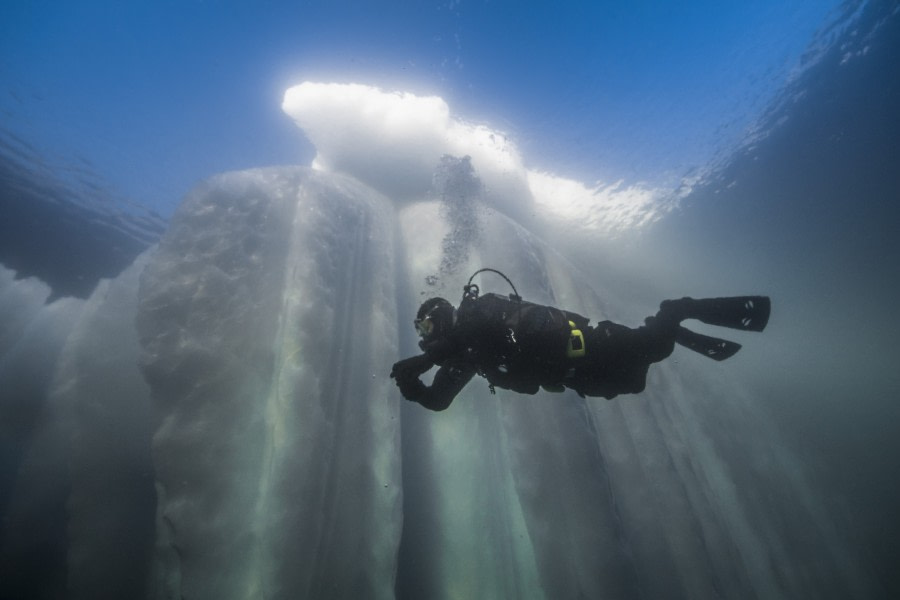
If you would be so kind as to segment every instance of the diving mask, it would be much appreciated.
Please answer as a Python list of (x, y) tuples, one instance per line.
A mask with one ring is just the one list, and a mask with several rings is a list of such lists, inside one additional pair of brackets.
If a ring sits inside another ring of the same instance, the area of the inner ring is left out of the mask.
[(425, 338), (431, 335), (434, 330), (434, 322), (428, 317), (421, 319), (416, 319), (414, 322), (415, 327), (417, 332), (420, 337)]

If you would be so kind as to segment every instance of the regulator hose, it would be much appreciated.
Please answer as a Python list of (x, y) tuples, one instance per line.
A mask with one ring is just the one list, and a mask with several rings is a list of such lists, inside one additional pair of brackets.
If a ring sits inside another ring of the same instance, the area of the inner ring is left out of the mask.
[(479, 274), (483, 272), (491, 272), (500, 276), (509, 284), (513, 291), (513, 293), (509, 295), (510, 299), (521, 303), (522, 298), (518, 293), (514, 285), (508, 277), (498, 270), (491, 268), (482, 268), (473, 273), (468, 282), (463, 288), (463, 299), (477, 299), (480, 292), (479, 286), (472, 283), (473, 279)]

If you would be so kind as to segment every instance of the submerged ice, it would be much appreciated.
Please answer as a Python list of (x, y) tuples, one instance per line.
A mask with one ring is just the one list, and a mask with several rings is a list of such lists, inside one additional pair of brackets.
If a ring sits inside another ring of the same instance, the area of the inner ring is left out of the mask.
[[(442, 294), (455, 302), (468, 275), (481, 266), (501, 267), (530, 301), (562, 306), (600, 321), (622, 309), (606, 304), (600, 282), (586, 281), (557, 249), (563, 245), (529, 216), (533, 206), (527, 175), (496, 146), (456, 154), (445, 152), (485, 138), (482, 131), (444, 124), (423, 141), (400, 121), (387, 143), (402, 146), (376, 166), (345, 149), (352, 139), (329, 110), (355, 114), (347, 126), (384, 134), (359, 106), (375, 104), (377, 115), (399, 118), (392, 103), (410, 99), (354, 89), (341, 105), (330, 105), (307, 90), (286, 95), (286, 108), (321, 148), (316, 167), (267, 168), (218, 175), (187, 196), (160, 243), (83, 303), (62, 301), (42, 307), (41, 291), (0, 272), (0, 301), (13, 318), (3, 327), (0, 384), (20, 383), (32, 393), (34, 434), (4, 471), (8, 523), (2, 543), (3, 574), (32, 550), (35, 541), (62, 544), (49, 580), (71, 598), (578, 598), (841, 597), (858, 591), (841, 555), (820, 551), (816, 562), (794, 571), (785, 557), (841, 544), (812, 506), (803, 476), (773, 438), (742, 433), (766, 431), (763, 417), (721, 371), (690, 357), (654, 366), (646, 393), (610, 402), (563, 393), (520, 397), (474, 380), (445, 413), (433, 414), (403, 400), (387, 376), (393, 361), (416, 350), (411, 318), (423, 297)], [(41, 371), (28, 378), (15, 368), (28, 352), (42, 352)], [(31, 585), (22, 573), (0, 581), (5, 596)], [(40, 526), (35, 505), (55, 508), (55, 531)], [(800, 538), (784, 523), (809, 520), (811, 536)], [(772, 494), (798, 497), (788, 515)], [(23, 411), (5, 400), (3, 422)], [(405, 153), (428, 158), (413, 166), (402, 164)], [(421, 110), (443, 112), (433, 100)]]

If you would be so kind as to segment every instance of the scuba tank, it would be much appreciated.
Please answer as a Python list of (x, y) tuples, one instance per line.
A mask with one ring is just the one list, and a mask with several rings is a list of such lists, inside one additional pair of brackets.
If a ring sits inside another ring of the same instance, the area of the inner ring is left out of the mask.
[[(572, 312), (523, 300), (510, 279), (496, 269), (484, 268), (475, 272), (463, 288), (463, 294), (458, 313), (460, 321), (466, 323), (475, 333), (471, 337), (477, 340), (473, 345), (472, 351), (484, 367), (482, 375), (501, 386), (516, 389), (520, 382), (529, 387), (558, 383), (572, 366), (572, 362), (584, 358), (586, 347), (582, 329), (587, 326), (589, 319)], [(502, 277), (513, 289), (508, 296), (492, 293), (481, 294), (478, 285), (471, 282), (481, 272), (492, 272)]]

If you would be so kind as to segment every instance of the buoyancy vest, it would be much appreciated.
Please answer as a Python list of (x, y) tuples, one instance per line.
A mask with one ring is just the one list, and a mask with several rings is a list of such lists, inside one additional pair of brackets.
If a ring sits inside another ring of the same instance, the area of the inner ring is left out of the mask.
[[(568, 371), (583, 353), (577, 351), (579, 331), (588, 325), (589, 319), (575, 313), (491, 293), (487, 293), (475, 298), (465, 298), (460, 305), (452, 335), (456, 347), (464, 349), (468, 360), (493, 385), (523, 393), (535, 393), (541, 385), (555, 385), (560, 383)], [(573, 340), (576, 347), (573, 353)]]

